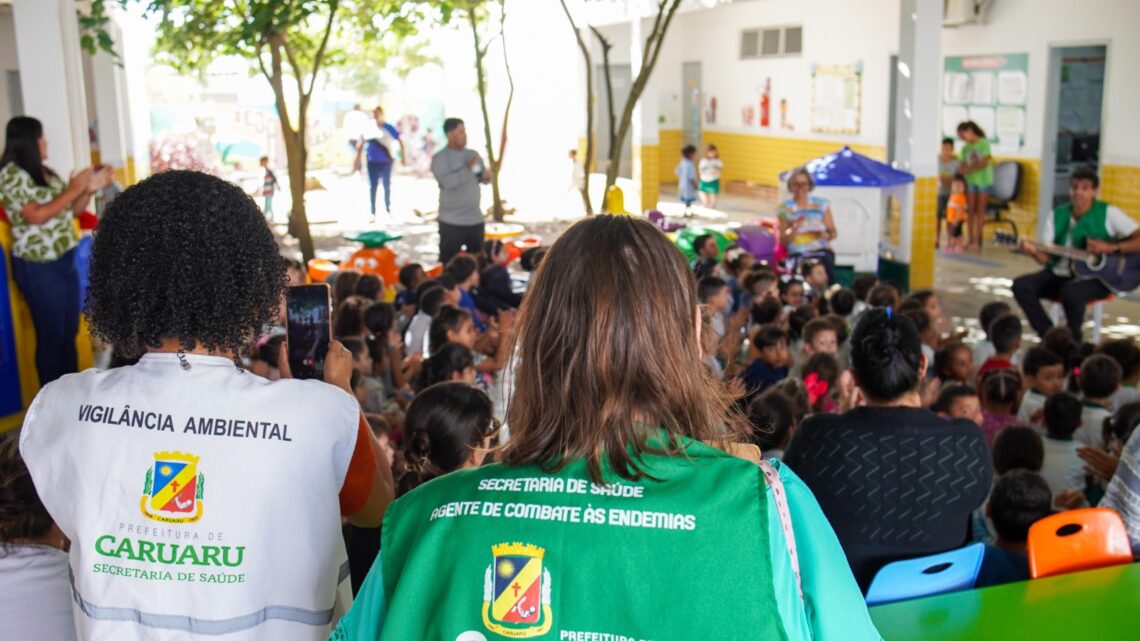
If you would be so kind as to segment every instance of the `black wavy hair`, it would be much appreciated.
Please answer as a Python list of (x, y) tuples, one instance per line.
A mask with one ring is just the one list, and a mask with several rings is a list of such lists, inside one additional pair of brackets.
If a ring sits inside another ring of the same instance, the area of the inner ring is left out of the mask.
[(383, 281), (379, 276), (372, 274), (363, 274), (357, 281), (355, 287), (355, 295), (363, 297), (373, 301), (377, 301), (384, 290), (385, 285)]
[(43, 127), (41, 122), (37, 119), (25, 116), (17, 116), (10, 119), (6, 125), (4, 150), (0, 156), (0, 167), (10, 163), (14, 163), (30, 175), (35, 183), (40, 186), (47, 186), (47, 178), (56, 174), (43, 164), (43, 159), (40, 153), (39, 140), (43, 135)]
[(850, 344), (852, 368), (860, 386), (868, 399), (876, 401), (892, 401), (916, 389), (918, 384), (922, 357), (920, 336), (913, 322), (903, 315), (891, 313), (889, 309), (871, 309), (865, 313), (854, 330)]
[(400, 497), (426, 481), (460, 468), (485, 438), (493, 433), (493, 411), (491, 399), (481, 390), (467, 384), (451, 382), (434, 385), (420, 392), (408, 408), (405, 421), (406, 446), (404, 452), (404, 461), (396, 482), (396, 495)]
[(1039, 520), (1052, 514), (1052, 496), (1048, 485), (1044, 479), (1036, 473), (1025, 470), (1014, 470), (999, 478), (993, 488), (989, 502), (990, 515), (997, 533), (1002, 540), (1008, 542), (1023, 542), (1027, 540), (1030, 527)]
[(463, 372), (466, 368), (474, 368), (474, 356), (471, 350), (460, 344), (447, 342), (433, 352), (430, 357), (424, 360), (420, 371), (415, 382), (416, 390), (422, 390), (442, 382), (450, 382), (453, 374)]
[(448, 332), (459, 330), (465, 320), (471, 320), (471, 313), (459, 308), (446, 305), (439, 309), (430, 326), (428, 336), (429, 349), (434, 351), (448, 342)]
[(995, 438), (992, 450), (995, 475), (1003, 475), (1012, 470), (1021, 469), (1039, 473), (1044, 463), (1044, 446), (1042, 437), (1035, 428), (1022, 425), (1011, 425), (1001, 430)]
[(37, 539), (46, 535), (53, 525), (53, 521), (39, 498), (31, 477), (19, 451), (19, 429), (0, 436), (0, 557), (7, 554), (7, 545), (17, 540)]
[(231, 353), (237, 364), (253, 338), (276, 318), (286, 279), (285, 263), (259, 206), (237, 186), (210, 175), (191, 171), (167, 171), (153, 176), (125, 190), (107, 207), (94, 240), (86, 307), (93, 334), (125, 356), (135, 356), (175, 338), (186, 351), (200, 347), (215, 353)]
[(796, 426), (796, 411), (792, 400), (779, 391), (770, 388), (752, 400), (748, 405), (746, 414), (752, 433), (752, 442), (760, 448), (762, 453), (785, 446), (792, 431)]

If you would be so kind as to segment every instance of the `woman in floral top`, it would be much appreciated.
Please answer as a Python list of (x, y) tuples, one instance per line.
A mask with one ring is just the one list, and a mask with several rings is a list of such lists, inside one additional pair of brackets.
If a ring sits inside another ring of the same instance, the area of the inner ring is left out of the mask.
[(13, 241), (11, 262), (14, 279), (24, 295), (31, 312), (37, 340), (35, 359), (41, 386), (77, 369), (76, 338), (79, 322), (79, 283), (74, 250), (78, 242), (73, 220), (74, 213), (83, 211), (92, 193), (109, 185), (112, 175), (109, 167), (87, 168), (75, 173), (67, 183), (42, 163), (48, 155), (41, 122), (31, 117), (14, 117), (7, 123), (5, 146), (0, 161), (0, 201), (11, 223)]

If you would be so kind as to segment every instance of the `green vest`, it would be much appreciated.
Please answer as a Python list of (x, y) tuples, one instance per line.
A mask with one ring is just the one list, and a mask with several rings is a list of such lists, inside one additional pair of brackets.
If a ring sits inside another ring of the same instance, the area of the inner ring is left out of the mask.
[[(1072, 229), (1072, 247), (1084, 250), (1089, 238), (1104, 240), (1110, 240), (1106, 225), (1107, 205), (1104, 201), (1094, 200), (1090, 210), (1083, 215)], [(1068, 243), (1072, 218), (1072, 205), (1069, 203), (1055, 208), (1053, 213), (1054, 217), (1054, 233), (1053, 244), (1065, 247)], [(1053, 255), (1048, 262), (1049, 267), (1054, 267), (1062, 258)]]
[(552, 475), (535, 466), (513, 467), (494, 465), (452, 473), (422, 486), (391, 504), (383, 522), (381, 562), (387, 614), (380, 639), (496, 640), (524, 638), (585, 641), (728, 639), (788, 639), (776, 606), (768, 537), (768, 518), (764, 476), (756, 464), (688, 440), (684, 457), (645, 456), (642, 461), (649, 473), (662, 481), (613, 481), (617, 476), (606, 472), (607, 487), (591, 484), (582, 460)]
[[(1107, 205), (1104, 201), (1094, 200), (1090, 210), (1083, 214), (1072, 229), (1072, 247), (1083, 250), (1086, 246), (1086, 241), (1090, 238), (1101, 240), (1111, 240), (1106, 225)], [(1072, 207), (1071, 203), (1054, 208), (1054, 244), (1065, 247), (1070, 231), (1070, 225), (1072, 218)]]

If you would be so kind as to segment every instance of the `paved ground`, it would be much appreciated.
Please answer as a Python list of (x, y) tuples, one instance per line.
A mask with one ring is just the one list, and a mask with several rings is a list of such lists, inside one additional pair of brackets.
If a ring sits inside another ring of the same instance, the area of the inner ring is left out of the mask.
[[(400, 256), (430, 264), (436, 260), (438, 237), (430, 212), (434, 211), (438, 193), (434, 181), (396, 175), (393, 180), (393, 215), (371, 223), (367, 208), (368, 182), (360, 177), (325, 173), (317, 176), (326, 189), (308, 192), (307, 199), (310, 219), (319, 257), (337, 260), (347, 257), (356, 247), (343, 240), (344, 234), (367, 229), (384, 229), (402, 234), (403, 238), (392, 245)], [(981, 256), (938, 255), (936, 269), (936, 287), (940, 293), (942, 305), (953, 327), (971, 328), (970, 342), (981, 337), (976, 316), (981, 305), (996, 298), (1007, 299), (1016, 308), (1009, 289), (1012, 277), (1032, 270), (1037, 266), (1029, 259), (1000, 248), (987, 248)], [(573, 192), (549, 196), (517, 190), (505, 192), (519, 203), (519, 209), (507, 221), (523, 224), (529, 232), (551, 241), (571, 222), (581, 216), (581, 198)], [(728, 224), (752, 221), (761, 216), (773, 216), (777, 207), (774, 200), (725, 194), (717, 211), (697, 210), (696, 224)], [(1117, 300), (1105, 305), (1104, 333), (1110, 337), (1140, 336), (1140, 302)], [(658, 207), (667, 215), (680, 215), (682, 210), (673, 193), (663, 188)], [(287, 199), (279, 197), (276, 203), (278, 230), (284, 234)], [(296, 241), (286, 237), (281, 240), (287, 251), (296, 251)], [(1091, 337), (1091, 310), (1084, 334)], [(484, 189), (484, 206), (489, 205), (489, 189)], [(429, 212), (425, 218), (417, 212)]]

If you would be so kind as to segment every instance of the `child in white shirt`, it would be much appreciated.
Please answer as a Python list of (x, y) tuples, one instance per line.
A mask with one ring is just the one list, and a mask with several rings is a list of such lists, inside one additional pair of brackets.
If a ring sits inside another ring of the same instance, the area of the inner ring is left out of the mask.
[(1085, 490), (1085, 464), (1076, 451), (1082, 444), (1074, 438), (1074, 434), (1081, 425), (1081, 401), (1072, 395), (1062, 391), (1049, 398), (1044, 405), (1044, 421), (1047, 433), (1043, 440), (1045, 457), (1041, 474), (1048, 484), (1053, 495), (1075, 490)]

